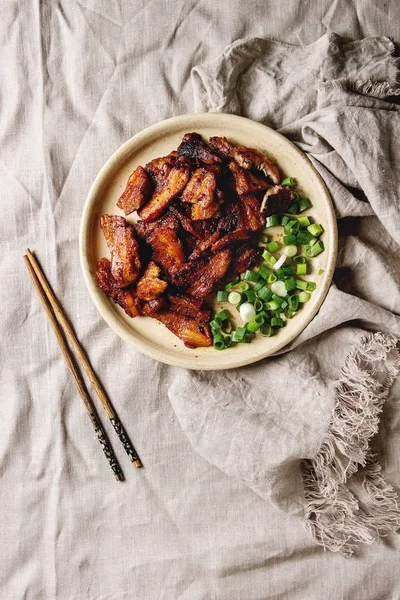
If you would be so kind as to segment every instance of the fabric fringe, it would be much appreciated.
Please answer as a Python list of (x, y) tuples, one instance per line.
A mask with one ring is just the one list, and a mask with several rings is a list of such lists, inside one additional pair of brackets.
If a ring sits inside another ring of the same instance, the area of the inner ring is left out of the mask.
[[(394, 379), (400, 369), (400, 355), (397, 347), (398, 341), (394, 336), (377, 333), (367, 335), (358, 347), (349, 354), (342, 370), (329, 430), (316, 458), (302, 462), (303, 480), (307, 505), (307, 526), (316, 541), (325, 548), (349, 556), (359, 542), (370, 544), (380, 537), (400, 530), (400, 512), (395, 491), (383, 479), (380, 468), (369, 448), (370, 440), (378, 431), (380, 414)], [(364, 478), (358, 499), (348, 486), (349, 480), (360, 469), (358, 476)]]

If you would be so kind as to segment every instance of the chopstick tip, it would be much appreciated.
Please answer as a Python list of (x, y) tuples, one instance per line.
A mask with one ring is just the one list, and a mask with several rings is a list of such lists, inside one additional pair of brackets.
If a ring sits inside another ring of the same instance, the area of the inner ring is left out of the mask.
[(133, 465), (137, 468), (142, 468), (143, 466), (143, 465), (139, 459), (138, 459), (134, 461), (133, 460)]

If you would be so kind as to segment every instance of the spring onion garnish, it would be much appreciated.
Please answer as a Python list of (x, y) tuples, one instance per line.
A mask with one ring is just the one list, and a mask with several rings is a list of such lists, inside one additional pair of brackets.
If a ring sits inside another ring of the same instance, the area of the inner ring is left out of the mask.
[(251, 333), (255, 333), (264, 323), (264, 319), (261, 315), (256, 315), (247, 325), (247, 330)]
[(225, 291), (229, 291), (230, 289), (234, 287), (239, 283), (239, 279), (236, 279), (225, 285)]
[(246, 333), (246, 327), (238, 327), (234, 332), (233, 330), (231, 337), (231, 341), (234, 342), (242, 343), (246, 341), (245, 339)]
[(307, 198), (300, 198), (299, 203), (299, 212), (302, 212), (307, 209), (311, 207), (311, 203), (309, 199)]
[(259, 290), (258, 295), (261, 300), (266, 301), (270, 300), (271, 299), (273, 290), (271, 285), (271, 290), (266, 286), (265, 286)]
[(225, 347), (225, 343), (224, 336), (223, 336), (220, 334), (215, 334), (213, 338), (213, 345), (216, 350), (223, 350)]
[(318, 237), (323, 233), (323, 229), (321, 225), (315, 223), (307, 227), (307, 229), (312, 236), (314, 237)]
[(294, 187), (296, 184), (295, 179), (291, 177), (286, 177), (281, 181), (281, 185), (289, 187)]
[(221, 323), (227, 319), (231, 318), (230, 317), (230, 313), (226, 308), (215, 315), (215, 320), (219, 321)]
[(310, 281), (308, 282), (307, 283), (307, 291), (314, 291), (316, 288), (316, 284), (314, 282)]
[(248, 269), (245, 273), (243, 278), (245, 281), (256, 282), (259, 280), (259, 276), (257, 272), (249, 270)]
[(286, 289), (284, 281), (276, 281), (271, 285), (271, 289), (273, 293), (280, 297), (285, 297), (288, 293)]
[(272, 267), (273, 267), (276, 262), (276, 258), (267, 250), (265, 250), (262, 254), (263, 259)]
[[(291, 245), (286, 245), (284, 249), (285, 254), (289, 257), (294, 257), (297, 253), (297, 246), (295, 245), (289, 244)], [(295, 237), (294, 235), (293, 237)]]
[(324, 246), (323, 242), (319, 240), (319, 241), (312, 246), (310, 248), (312, 256), (314, 257), (323, 252), (324, 250)]
[(259, 238), (260, 243), (264, 244), (268, 243), (268, 236), (264, 233), (263, 232), (260, 236), (260, 240)]
[(271, 320), (271, 326), (274, 327), (281, 327), (283, 326), (283, 322), (281, 318), (277, 317), (273, 317)]
[(241, 281), (237, 284), (237, 288), (242, 291), (247, 291), (250, 287), (249, 283), (248, 283), (245, 281)]
[(241, 295), (239, 292), (233, 291), (229, 293), (228, 300), (229, 303), (235, 305), (239, 304), (241, 301)]
[(279, 244), (277, 242), (273, 241), (271, 241), (271, 242), (267, 244), (267, 248), (269, 251), (270, 252), (274, 252), (279, 248)]
[(300, 256), (297, 256), (293, 257), (293, 262), (297, 264), (302, 264), (306, 263), (306, 258), (302, 256), (298, 255)]
[(300, 227), (308, 227), (311, 223), (310, 218), (307, 216), (301, 216), (297, 219), (300, 225)]
[(222, 323), (221, 327), (221, 331), (226, 334), (232, 333), (231, 332), (233, 328), (230, 320), (226, 320)]
[(296, 288), (302, 290), (306, 290), (307, 288), (307, 282), (303, 280), (297, 279), (296, 280)]
[(224, 302), (228, 301), (228, 292), (224, 291), (219, 291), (217, 292), (217, 296), (216, 298), (218, 302)]
[[(267, 280), (268, 276), (269, 276), (270, 272), (267, 265), (266, 264), (262, 264), (258, 271), (259, 276), (265, 280)], [(258, 285), (257, 283), (256, 285)]]
[(278, 260), (273, 264), (273, 268), (275, 271), (281, 268), (281, 267), (284, 263), (285, 262), (287, 257), (286, 254), (282, 254)]
[(240, 307), (240, 315), (243, 321), (246, 323), (250, 322), (256, 316), (256, 312), (254, 306), (249, 302), (245, 302), (247, 303), (243, 303)]
[(273, 331), (271, 327), (268, 323), (265, 323), (260, 327), (259, 331), (261, 335), (265, 337), (269, 337), (272, 335), (272, 331)]
[(307, 264), (305, 263), (301, 263), (303, 264), (297, 264), (296, 267), (296, 274), (299, 275), (306, 275), (307, 273)]
[(292, 276), (285, 279), (284, 284), (286, 288), (287, 291), (295, 290), (296, 288), (296, 279)]
[(320, 268), (318, 271), (318, 276), (320, 276), (324, 273), (324, 269)]
[(285, 246), (294, 246), (298, 243), (297, 240), (297, 236), (293, 234), (288, 234), (290, 235), (285, 235), (283, 238), (283, 242)]
[(270, 284), (274, 283), (277, 279), (276, 275), (275, 274), (271, 272), (268, 277), (267, 282), (269, 284)]
[(294, 201), (287, 211), (290, 214), (297, 214), (299, 211), (299, 203), (296, 201)]
[(265, 226), (266, 228), (276, 226), (280, 224), (280, 217), (277, 215), (274, 215), (267, 217)]
[(298, 298), (300, 303), (304, 303), (303, 304), (309, 301), (310, 297), (310, 295), (308, 292), (302, 291), (301, 293), (300, 291)]

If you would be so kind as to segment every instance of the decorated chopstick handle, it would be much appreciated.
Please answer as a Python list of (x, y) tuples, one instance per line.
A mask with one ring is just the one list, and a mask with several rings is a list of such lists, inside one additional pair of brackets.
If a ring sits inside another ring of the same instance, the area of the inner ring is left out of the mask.
[(123, 475), (116, 458), (114, 453), (111, 447), (104, 431), (99, 421), (94, 413), (90, 413), (90, 417), (95, 429), (96, 434), (99, 442), (102, 447), (105, 456), (117, 480), (123, 480)]
[(126, 432), (122, 424), (116, 416), (110, 418), (110, 422), (111, 422), (118, 437), (131, 461), (135, 467), (142, 467), (141, 461), (134, 447), (130, 441)]

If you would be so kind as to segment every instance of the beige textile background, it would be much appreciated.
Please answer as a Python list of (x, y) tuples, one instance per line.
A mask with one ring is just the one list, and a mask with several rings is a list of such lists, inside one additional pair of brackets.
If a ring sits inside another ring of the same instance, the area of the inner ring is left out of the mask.
[[(0, 125), (2, 213), (0, 224), (1, 321), (0, 484), (0, 599), (92, 600), (239, 600), (294, 599), (399, 600), (399, 538), (366, 548), (349, 560), (325, 552), (313, 542), (297, 520), (283, 514), (195, 454), (177, 422), (166, 395), (175, 370), (150, 360), (124, 345), (100, 319), (89, 298), (78, 266), (78, 231), (82, 203), (94, 177), (107, 158), (132, 134), (159, 120), (194, 110), (190, 68), (210, 60), (236, 39), (257, 36), (304, 44), (314, 42), (328, 29), (353, 39), (370, 35), (390, 35), (399, 42), (400, 7), (396, 2), (346, 1), (283, 2), (228, 0), (171, 1), (55, 0), (24, 2), (4, 0), (0, 8)], [(27, 244), (36, 252), (147, 467), (141, 472), (133, 470), (118, 445), (114, 444), (128, 480), (121, 485), (114, 481), (93, 434), (22, 263), (22, 253)], [(391, 418), (393, 405), (386, 406), (381, 438), (398, 435), (400, 424)], [(380, 462), (394, 464), (384, 452)]]

